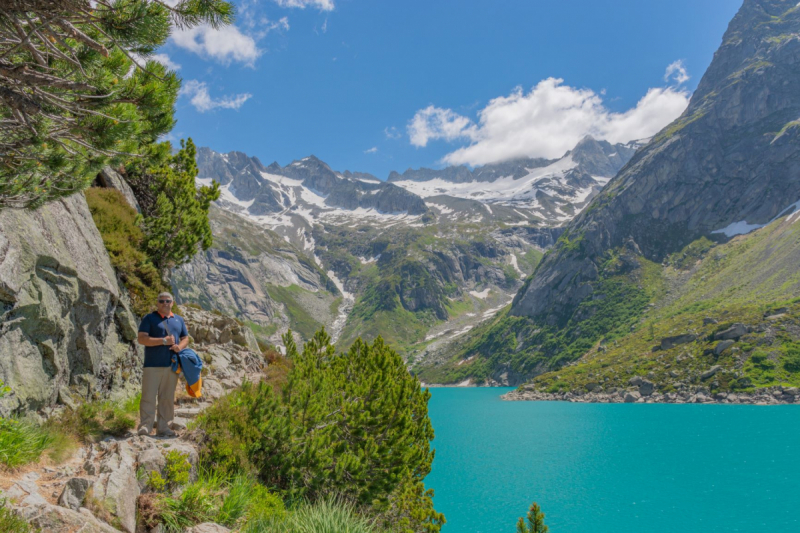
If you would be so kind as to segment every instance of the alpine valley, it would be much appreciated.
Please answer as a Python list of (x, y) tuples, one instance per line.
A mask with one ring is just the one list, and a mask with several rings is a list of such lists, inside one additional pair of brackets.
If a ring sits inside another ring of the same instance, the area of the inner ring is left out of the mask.
[(800, 296), (797, 209), (800, 198), (800, 93), (796, 89), (800, 80), (800, 7), (777, 0), (747, 1), (731, 23), (686, 112), (651, 139), (616, 145), (586, 137), (560, 159), (517, 159), (470, 169), (464, 166), (392, 172), (385, 181), (366, 173), (334, 170), (312, 155), (284, 166), (238, 152), (221, 154), (204, 147), (198, 152), (199, 184), (221, 183), (222, 195), (211, 214), (215, 245), (173, 274), (172, 283), (180, 299), (229, 313), (246, 322), (263, 342), (275, 343), (289, 327), (303, 339), (324, 325), (343, 346), (380, 335), (406, 357), (410, 367), (427, 384), (524, 385), (515, 398), (552, 397), (604, 401), (679, 401), (760, 389), (800, 384)]
[[(561, 225), (579, 213), (636, 151), (637, 143), (613, 145), (587, 137), (559, 160), (523, 159), (470, 169), (464, 166), (393, 172), (386, 182), (366, 173), (335, 171), (312, 155), (283, 167), (276, 163), (266, 166), (256, 157), (237, 152), (219, 154), (205, 147), (198, 151), (199, 184), (221, 183), (222, 195), (210, 215), (215, 245), (172, 274), (172, 282), (179, 300), (231, 314), (246, 322), (263, 341), (273, 343), (289, 328), (306, 340), (322, 325), (346, 346), (358, 337), (372, 339), (380, 335), (412, 361), (426, 361), (429, 354), (493, 316), (508, 303), (563, 231)], [(507, 383), (507, 378), (498, 375), (493, 381)]]

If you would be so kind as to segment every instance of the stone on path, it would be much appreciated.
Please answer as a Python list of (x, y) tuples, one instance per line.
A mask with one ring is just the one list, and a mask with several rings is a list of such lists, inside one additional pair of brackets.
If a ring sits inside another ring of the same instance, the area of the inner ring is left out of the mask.
[(69, 480), (64, 487), (58, 501), (59, 505), (77, 511), (83, 504), (87, 492), (94, 483), (91, 479), (77, 477)]

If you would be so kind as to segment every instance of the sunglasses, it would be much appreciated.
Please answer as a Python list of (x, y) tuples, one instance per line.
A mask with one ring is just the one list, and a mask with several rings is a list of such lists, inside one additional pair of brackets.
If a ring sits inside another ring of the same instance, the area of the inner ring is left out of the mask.
[(159, 299), (158, 302), (158, 303), (163, 304), (170, 303), (173, 301), (171, 300), (163, 300)]

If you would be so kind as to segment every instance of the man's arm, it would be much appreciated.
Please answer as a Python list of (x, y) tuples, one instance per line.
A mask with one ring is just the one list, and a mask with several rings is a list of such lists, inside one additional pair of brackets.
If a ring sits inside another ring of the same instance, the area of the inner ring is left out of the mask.
[[(144, 346), (149, 347), (159, 346), (163, 345), (172, 346), (174, 343), (174, 335), (169, 335), (164, 338), (151, 338), (148, 333), (142, 332), (138, 332), (138, 343)], [(187, 345), (188, 343), (188, 337), (187, 339)], [(166, 338), (166, 344), (164, 341)]]
[(171, 348), (175, 353), (179, 352), (187, 347), (189, 343), (189, 336), (185, 336), (180, 339), (179, 343), (173, 345)]

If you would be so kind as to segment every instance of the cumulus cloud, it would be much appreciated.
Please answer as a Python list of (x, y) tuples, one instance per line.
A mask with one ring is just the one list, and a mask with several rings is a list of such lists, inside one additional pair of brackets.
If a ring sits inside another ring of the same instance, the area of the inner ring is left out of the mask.
[(371, 154), (379, 152), (377, 147), (373, 147), (364, 151), (365, 154)]
[(297, 8), (304, 9), (307, 7), (314, 7), (318, 8), (322, 11), (331, 11), (335, 8), (333, 0), (274, 0), (279, 6), (289, 8)]
[(180, 92), (181, 95), (190, 98), (190, 102), (198, 111), (202, 113), (216, 109), (238, 109), (253, 95), (246, 93), (230, 96), (224, 96), (220, 98), (212, 98), (210, 94), (206, 83), (195, 80), (188, 80), (183, 85)]
[[(201, 25), (196, 27), (180, 29), (174, 32), (171, 39), (179, 47), (206, 58), (212, 59), (223, 64), (229, 64), (235, 61), (249, 66), (253, 65), (255, 61), (263, 52), (258, 46), (255, 38), (242, 32), (235, 26), (225, 26), (215, 29), (208, 25)], [(288, 22), (283, 19), (286, 27), (288, 29)]]
[(409, 138), (412, 145), (420, 147), (435, 139), (454, 140), (467, 140), (469, 144), (446, 155), (443, 159), (444, 163), (479, 165), (520, 157), (560, 157), (586, 135), (612, 142), (625, 142), (652, 136), (682, 113), (688, 105), (689, 92), (675, 88), (652, 88), (632, 109), (620, 113), (612, 112), (604, 105), (602, 96), (589, 89), (579, 89), (565, 85), (561, 79), (549, 78), (539, 82), (527, 95), (518, 87), (509, 95), (493, 99), (479, 112), (477, 123), (451, 110), (430, 106), (417, 112), (408, 125)]
[(690, 79), (688, 72), (682, 60), (677, 60), (667, 66), (663, 80), (667, 82), (672, 81), (677, 85), (682, 85)]
[(442, 139), (450, 141), (462, 138), (475, 138), (478, 132), (476, 126), (467, 118), (451, 110), (428, 105), (430, 106), (417, 112), (408, 125), (408, 133), (412, 145), (423, 148), (431, 140)]

